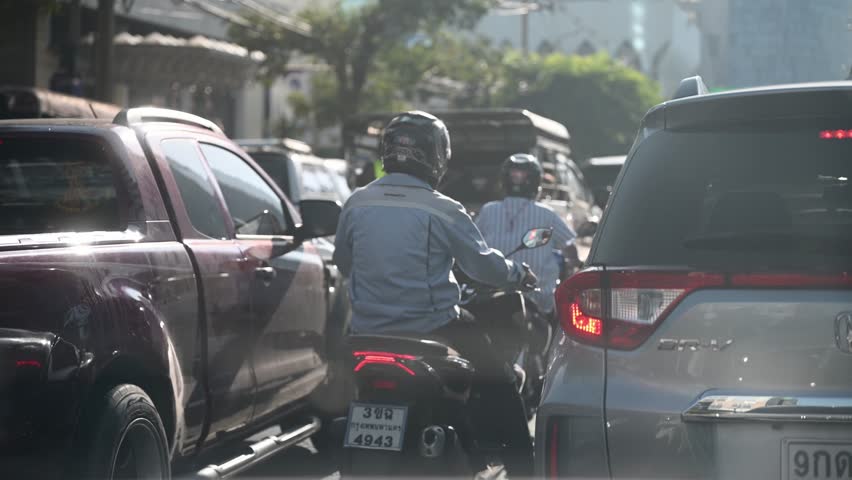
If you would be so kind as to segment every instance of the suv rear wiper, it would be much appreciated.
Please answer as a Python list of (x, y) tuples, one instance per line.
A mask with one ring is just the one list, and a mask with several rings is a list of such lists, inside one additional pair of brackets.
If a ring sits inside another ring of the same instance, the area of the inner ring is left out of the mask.
[(852, 253), (852, 236), (846, 235), (814, 234), (787, 232), (756, 231), (752, 232), (730, 232), (697, 236), (686, 239), (683, 243), (684, 247), (692, 249), (721, 250), (748, 251), (799, 251), (811, 253), (833, 253), (848, 254)]

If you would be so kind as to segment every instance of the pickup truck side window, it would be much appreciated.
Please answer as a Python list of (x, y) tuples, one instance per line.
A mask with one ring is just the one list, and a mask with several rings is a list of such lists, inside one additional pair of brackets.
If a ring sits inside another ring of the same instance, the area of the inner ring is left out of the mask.
[(170, 139), (162, 141), (161, 146), (166, 157), (184, 203), (188, 215), (193, 227), (200, 233), (209, 237), (219, 239), (224, 239), (228, 237), (225, 218), (217, 201), (217, 196), (213, 185), (202, 162), (200, 154), (194, 140), (186, 139)]
[(0, 235), (38, 234), (71, 231), (123, 231), (126, 227), (126, 221), (122, 219), (122, 210), (116, 187), (118, 180), (102, 145), (98, 142), (77, 138), (59, 138), (44, 136), (3, 138), (0, 150)]
[(222, 148), (207, 144), (201, 144), (201, 149), (219, 185), (232, 218), (238, 235), (285, 235), (290, 230), (282, 202), (275, 192), (253, 168), (240, 157)]

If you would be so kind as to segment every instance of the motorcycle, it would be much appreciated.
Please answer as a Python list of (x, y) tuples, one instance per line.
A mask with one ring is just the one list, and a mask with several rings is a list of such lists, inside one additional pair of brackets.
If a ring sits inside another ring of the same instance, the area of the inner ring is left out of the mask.
[[(489, 435), (474, 428), (468, 413), (476, 411), (478, 402), (489, 400), (480, 398), (471, 391), (476, 368), (442, 338), (419, 334), (357, 335), (349, 337), (356, 393), (344, 425), (338, 426), (345, 431), (340, 463), (341, 474), (347, 476), (388, 477), (392, 476), (421, 477), (471, 476), (482, 470), (499, 450), (499, 446), (489, 445)], [(527, 350), (517, 342), (518, 336), (512, 326), (526, 328), (529, 321), (522, 292), (487, 288), (468, 282), (462, 286), (463, 305), (471, 310), (496, 342), (495, 350), (504, 351), (514, 365), (519, 388), (523, 392), (528, 379), (522, 367)], [(507, 256), (523, 249), (542, 247), (550, 241), (552, 229), (532, 229), (524, 235), (521, 245)]]

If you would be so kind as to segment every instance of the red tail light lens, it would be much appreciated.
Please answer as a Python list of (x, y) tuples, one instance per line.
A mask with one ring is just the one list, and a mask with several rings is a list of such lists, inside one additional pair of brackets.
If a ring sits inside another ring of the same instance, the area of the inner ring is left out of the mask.
[(19, 368), (32, 367), (37, 368), (41, 368), (42, 365), (40, 361), (36, 360), (17, 360), (16, 363), (16, 367)]
[(556, 300), (560, 321), (566, 334), (579, 341), (595, 345), (604, 345), (604, 330), (601, 279), (601, 273), (597, 271), (587, 271), (576, 274), (561, 284), (556, 293)]
[(822, 139), (852, 139), (852, 130), (839, 129), (837, 130), (824, 130), (819, 132), (819, 137)]
[(605, 287), (603, 272), (595, 270), (589, 270), (578, 273), (561, 284), (556, 293), (557, 308), (563, 328), (567, 335), (576, 341), (615, 349), (632, 350), (640, 346), (679, 303), (693, 291), (705, 288), (745, 288), (800, 289), (804, 288), (845, 289), (852, 288), (852, 276), (848, 273), (823, 274), (770, 272), (764, 273), (718, 274), (714, 273), (690, 272), (607, 271)]
[(556, 299), (562, 325), (567, 335), (577, 341), (616, 349), (631, 350), (642, 344), (668, 314), (686, 295), (697, 289), (724, 285), (724, 279), (721, 275), (700, 273), (658, 272), (607, 272), (608, 288), (604, 289), (602, 273), (598, 271), (585, 271), (565, 281), (557, 290)]
[(352, 354), (359, 362), (354, 368), (354, 372), (360, 372), (365, 366), (373, 364), (393, 366), (402, 370), (412, 376), (416, 375), (414, 371), (403, 363), (404, 361), (417, 359), (415, 355), (400, 354), (389, 352), (367, 351), (357, 351)]
[(395, 380), (381, 379), (374, 379), (371, 384), (372, 387), (378, 390), (396, 390), (398, 385)]

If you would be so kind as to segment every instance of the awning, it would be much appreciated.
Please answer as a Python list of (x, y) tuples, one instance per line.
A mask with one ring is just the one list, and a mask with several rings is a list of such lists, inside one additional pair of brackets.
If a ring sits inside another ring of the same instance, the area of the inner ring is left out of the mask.
[[(145, 36), (123, 33), (116, 35), (114, 41), (114, 78), (118, 82), (136, 86), (148, 85), (155, 86), (170, 85), (176, 82), (180, 84), (201, 84), (230, 88), (237, 88), (253, 77), (259, 64), (265, 59), (265, 55), (258, 51), (250, 51), (236, 44), (198, 36), (186, 39), (155, 33)], [(91, 47), (94, 42), (93, 35), (84, 39), (83, 44)]]

